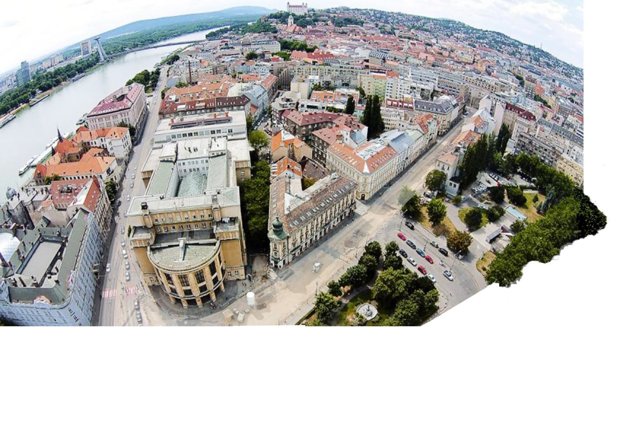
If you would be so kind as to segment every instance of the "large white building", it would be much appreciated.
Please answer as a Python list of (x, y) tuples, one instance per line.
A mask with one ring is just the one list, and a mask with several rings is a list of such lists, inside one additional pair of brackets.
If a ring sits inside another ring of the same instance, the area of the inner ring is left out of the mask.
[(189, 115), (182, 117), (169, 118), (160, 120), (154, 135), (154, 144), (161, 144), (166, 142), (179, 141), (191, 138), (203, 138), (226, 137), (229, 139), (246, 139), (247, 133), (246, 117), (244, 111), (235, 111), (231, 112), (218, 112), (209, 114)]
[(29, 230), (16, 247), (12, 247), (10, 255), (3, 256), (2, 278), (0, 282), (0, 319), (10, 324), (33, 326), (62, 325), (78, 325), (87, 326), (91, 323), (98, 268), (102, 253), (102, 239), (94, 215), (81, 209), (77, 213), (66, 227), (49, 227), (49, 221), (44, 217), (34, 230)]
[(357, 184), (356, 193), (356, 199), (366, 200), (372, 197), (383, 187), (398, 174), (399, 168), (400, 156), (396, 151), (381, 140), (377, 139), (368, 142), (356, 148), (347, 145), (341, 142), (336, 142), (327, 149), (326, 164), (328, 170), (336, 172), (348, 178)]

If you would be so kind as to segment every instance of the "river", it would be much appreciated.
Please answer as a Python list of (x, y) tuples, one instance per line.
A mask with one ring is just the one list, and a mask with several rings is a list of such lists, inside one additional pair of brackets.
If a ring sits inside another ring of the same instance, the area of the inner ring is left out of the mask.
[[(165, 56), (175, 50), (178, 46), (169, 46), (130, 53), (115, 59), (99, 67), (84, 77), (64, 87), (33, 107), (19, 112), (16, 118), (0, 129), (0, 201), (6, 201), (5, 192), (8, 187), (18, 187), (22, 180), (18, 175), (18, 170), (32, 157), (41, 153), (47, 144), (56, 137), (57, 128), (64, 134), (75, 129), (77, 120), (85, 113), (89, 111), (103, 98), (124, 84), (137, 73), (145, 69), (151, 70)], [(156, 44), (203, 39), (209, 30), (184, 35)]]

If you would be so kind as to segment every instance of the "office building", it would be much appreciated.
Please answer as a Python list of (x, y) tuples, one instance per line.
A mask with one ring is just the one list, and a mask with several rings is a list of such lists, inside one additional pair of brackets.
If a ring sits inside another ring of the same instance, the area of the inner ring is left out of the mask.
[(134, 252), (146, 286), (160, 286), (172, 303), (181, 303), (185, 308), (191, 305), (203, 306), (208, 300), (215, 301), (219, 292), (224, 292), (224, 281), (245, 279), (246, 251), (241, 216), (239, 187), (237, 181), (236, 157), (247, 155), (249, 165), (249, 147), (246, 140), (231, 140), (223, 138), (197, 139), (167, 143), (155, 150), (159, 155), (153, 170), (149, 170), (149, 182), (145, 195), (132, 198), (127, 214), (127, 223), (130, 227), (129, 243)]
[(94, 215), (84, 210), (80, 209), (66, 227), (50, 227), (48, 220), (44, 217), (33, 230), (28, 230), (24, 238), (18, 244), (4, 232), (0, 232), (0, 243), (6, 245), (2, 252), (2, 278), (0, 282), (0, 319), (10, 324), (34, 326), (63, 325), (74, 325), (87, 326), (91, 323), (98, 270), (102, 254), (102, 240)]

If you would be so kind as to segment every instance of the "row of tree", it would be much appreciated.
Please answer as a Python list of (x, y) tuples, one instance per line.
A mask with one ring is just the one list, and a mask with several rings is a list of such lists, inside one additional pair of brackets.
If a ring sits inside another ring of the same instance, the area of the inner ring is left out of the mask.
[(157, 85), (160, 74), (160, 68), (157, 68), (152, 71), (144, 70), (136, 74), (133, 78), (128, 80), (126, 83), (127, 86), (133, 83), (138, 83), (144, 85), (145, 89), (149, 91), (155, 89)]
[[(472, 242), (472, 238), (470, 234), (462, 231), (457, 231), (455, 229), (447, 234), (447, 246), (452, 252), (466, 254)], [(404, 216), (418, 222), (422, 220), (423, 215), (422, 210), (421, 197), (415, 193), (404, 203), (401, 209)], [(427, 210), (429, 221), (434, 225), (440, 224), (446, 216), (446, 207), (440, 198), (433, 198), (427, 205)], [(479, 214), (480, 224), (482, 219), (482, 214), (480, 209)]]
[(253, 166), (252, 173), (252, 177), (242, 182), (240, 187), (242, 203), (242, 213), (244, 220), (244, 225), (248, 238), (247, 242), (250, 249), (254, 251), (263, 252), (268, 249), (267, 229), (268, 227), (269, 195), (270, 167), (268, 163), (264, 161), (259, 161)]
[[(522, 153), (515, 158), (516, 164), (522, 173), (533, 179), (540, 192), (548, 196), (539, 209), (545, 216), (541, 219), (528, 225), (517, 221), (511, 226), (516, 234), (509, 245), (497, 256), (488, 269), (487, 278), (488, 283), (497, 283), (503, 286), (509, 286), (521, 277), (523, 267), (530, 261), (548, 262), (559, 252), (562, 247), (578, 239), (595, 234), (606, 226), (607, 218), (572, 181), (569, 177), (540, 161), (537, 157)], [(511, 194), (507, 188), (509, 200)]]
[(35, 74), (30, 81), (6, 92), (0, 96), (0, 115), (4, 114), (19, 107), (21, 105), (27, 103), (39, 93), (47, 91), (85, 72), (89, 69), (97, 64), (99, 59), (97, 53), (76, 62), (45, 72)]
[(461, 180), (460, 185), (462, 189), (465, 189), (476, 179), (479, 172), (484, 170), (491, 169), (505, 175), (508, 175), (516, 171), (514, 162), (510, 163), (505, 161), (510, 155), (504, 156), (505, 149), (511, 134), (507, 125), (503, 124), (496, 137), (495, 136), (483, 134), (478, 141), (467, 148), (460, 169)]
[(386, 129), (381, 114), (381, 105), (379, 97), (377, 95), (367, 97), (364, 111), (360, 122), (368, 127), (368, 139), (376, 138)]

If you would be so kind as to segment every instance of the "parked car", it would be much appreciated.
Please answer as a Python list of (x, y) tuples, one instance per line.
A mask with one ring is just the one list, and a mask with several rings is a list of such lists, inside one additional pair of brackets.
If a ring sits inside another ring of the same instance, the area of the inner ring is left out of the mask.
[(436, 248), (439, 248), (439, 245), (436, 243), (438, 242), (432, 241), (429, 243)]
[(408, 256), (407, 252), (405, 250), (401, 249), (399, 250), (399, 254), (405, 258)]
[(447, 256), (449, 255), (448, 250), (447, 250), (444, 248), (438, 248), (439, 251), (442, 255)]
[(130, 187), (131, 188), (135, 187), (134, 186), (134, 182), (131, 182)]
[(418, 265), (417, 264), (417, 263), (414, 258), (410, 257), (408, 257), (407, 260), (414, 266)]
[(125, 264), (125, 269), (128, 270), (130, 269), (130, 265), (128, 261), (126, 261)]
[(414, 224), (409, 221), (405, 221), (405, 225), (412, 230), (414, 230), (415, 229)]
[(126, 200), (129, 201), (130, 201), (130, 195), (127, 195)]
[(123, 239), (121, 242), (121, 246), (124, 247), (125, 247), (125, 242)]
[(106, 267), (106, 271), (107, 273), (110, 272), (111, 267), (110, 264), (111, 263), (107, 263)]
[(406, 243), (407, 245), (413, 249), (416, 249), (416, 245), (411, 240), (407, 240)]
[(399, 232), (398, 231), (397, 235), (400, 239), (404, 241), (406, 240), (406, 237), (403, 233)]
[(417, 255), (418, 253), (421, 257), (425, 257), (425, 253), (423, 249), (419, 248), (416, 248), (416, 249)]
[(454, 279), (452, 272), (450, 270), (447, 270), (443, 271), (443, 274), (448, 280), (453, 281)]
[(130, 274), (127, 270), (125, 274), (125, 279), (126, 281), (130, 281)]
[(420, 264), (417, 268), (419, 272), (420, 272), (424, 275), (427, 275), (427, 270), (421, 265)]
[(434, 263), (434, 261), (431, 256), (427, 255), (423, 257), (425, 258), (425, 260), (432, 264)]
[(436, 277), (435, 279), (434, 275), (430, 274), (427, 274), (427, 277), (434, 283), (436, 283)]

